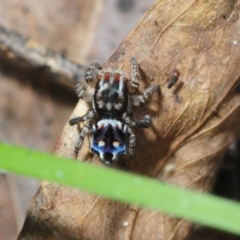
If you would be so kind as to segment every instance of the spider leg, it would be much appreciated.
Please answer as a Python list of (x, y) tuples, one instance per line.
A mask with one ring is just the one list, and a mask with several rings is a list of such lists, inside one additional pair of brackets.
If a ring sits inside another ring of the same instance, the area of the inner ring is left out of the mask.
[(149, 100), (152, 95), (159, 87), (159, 85), (152, 85), (146, 89), (142, 95), (136, 95), (130, 96), (130, 99), (132, 103), (132, 105), (137, 106), (138, 106), (142, 103), (144, 103)]
[(85, 121), (94, 119), (94, 118), (96, 114), (95, 110), (92, 108), (88, 110), (86, 114), (81, 117), (79, 117), (73, 118), (69, 120), (69, 123), (71, 126), (77, 124), (77, 123)]
[(76, 94), (79, 98), (83, 98), (85, 94), (86, 91), (83, 89), (83, 85), (79, 83), (79, 84), (76, 85), (76, 91), (75, 89)]
[(84, 89), (82, 84), (77, 84), (76, 88), (76, 92), (77, 96), (87, 102), (91, 102), (93, 99), (94, 92), (94, 88), (91, 87), (91, 84), (92, 82), (97, 80), (97, 78), (96, 77), (99, 70), (103, 68), (97, 63), (93, 63), (87, 68), (85, 76), (85, 79), (89, 86), (90, 87), (86, 90)]
[(102, 69), (101, 65), (97, 63), (94, 63), (92, 64), (88, 67), (86, 71), (85, 78), (86, 82), (89, 84), (94, 80), (96, 81), (97, 72)]
[(92, 128), (92, 124), (93, 123), (89, 122), (85, 124), (81, 132), (75, 145), (74, 152), (74, 158), (76, 159), (80, 149), (81, 149), (83, 142), (86, 136), (91, 129)]
[(127, 132), (129, 136), (129, 148), (128, 150), (130, 155), (133, 157), (135, 154), (136, 138), (136, 137), (132, 130), (130, 126), (127, 126)]
[(130, 82), (130, 85), (133, 90), (137, 90), (139, 86), (139, 76), (140, 76), (138, 63), (137, 62), (135, 58), (131, 58), (132, 75)]
[(122, 119), (123, 119), (123, 121), (127, 124), (132, 127), (136, 127), (134, 126), (145, 128), (149, 128), (151, 124), (151, 117), (149, 115), (145, 115), (144, 118), (145, 119), (140, 120), (134, 117), (133, 114), (129, 115), (130, 114), (125, 114)]
[(81, 85), (80, 83), (76, 85), (76, 92), (77, 96), (87, 102), (91, 102), (93, 100), (94, 90), (94, 89), (90, 87), (86, 90), (84, 89), (82, 83)]

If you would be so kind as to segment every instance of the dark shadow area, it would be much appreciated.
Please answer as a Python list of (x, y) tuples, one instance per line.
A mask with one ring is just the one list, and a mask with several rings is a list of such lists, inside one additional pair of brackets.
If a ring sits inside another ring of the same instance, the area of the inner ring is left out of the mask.
[(4, 56), (0, 55), (0, 68), (1, 74), (17, 81), (22, 85), (29, 85), (36, 92), (41, 95), (50, 94), (53, 99), (65, 105), (71, 106), (75, 105), (78, 99), (74, 91), (74, 86), (68, 88), (64, 85), (57, 81), (58, 76), (50, 74), (43, 69), (39, 69), (27, 66), (24, 64), (22, 64), (18, 61), (7, 58)]

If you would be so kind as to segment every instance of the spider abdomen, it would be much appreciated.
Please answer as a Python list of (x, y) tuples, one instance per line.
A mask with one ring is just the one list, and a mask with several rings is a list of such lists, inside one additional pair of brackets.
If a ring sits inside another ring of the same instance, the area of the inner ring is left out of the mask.
[(125, 124), (117, 120), (107, 119), (103, 119), (99, 121), (98, 120), (97, 124), (93, 125), (93, 135), (91, 147), (91, 151), (96, 153), (101, 159), (105, 159), (105, 164), (109, 164), (116, 160), (119, 156), (125, 153), (126, 153), (126, 146), (125, 142), (127, 131)]

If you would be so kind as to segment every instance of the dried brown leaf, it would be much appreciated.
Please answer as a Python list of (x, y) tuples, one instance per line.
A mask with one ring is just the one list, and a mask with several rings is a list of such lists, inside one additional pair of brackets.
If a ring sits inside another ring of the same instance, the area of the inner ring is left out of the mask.
[[(238, 80), (240, 73), (239, 65), (240, 61), (240, 45), (238, 41), (240, 36), (239, 19), (239, 1), (235, 0), (227, 1), (222, 0), (214, 1), (175, 0), (169, 1), (163, 0), (157, 2), (146, 14), (130, 35), (126, 38), (106, 64), (119, 67), (130, 73), (129, 61), (133, 56), (139, 61), (143, 77), (141, 91), (152, 83), (159, 83), (161, 87), (161, 93), (155, 95), (149, 105), (135, 110), (140, 118), (147, 113), (153, 117), (153, 128), (145, 130), (136, 130), (138, 142), (136, 158), (132, 160), (127, 157), (123, 158), (116, 167), (124, 168), (129, 171), (157, 178), (166, 182), (185, 188), (189, 188), (201, 191), (209, 191), (212, 186), (224, 152), (229, 144), (233, 141), (238, 130), (239, 101)], [(51, 184), (45, 183), (36, 195), (29, 210), (25, 224), (19, 239), (150, 239), (186, 239), (192, 227), (191, 223), (157, 212), (121, 204), (89, 194)], [(75, 142), (78, 136), (78, 129), (67, 125), (55, 148), (55, 153), (67, 157), (72, 156)], [(89, 143), (86, 139), (78, 159), (88, 159), (96, 164), (100, 164), (97, 158), (89, 153)], [(178, 82), (169, 90), (167, 86), (167, 76), (176, 68), (180, 73)], [(80, 101), (73, 113), (74, 116), (83, 114), (88, 106)]]

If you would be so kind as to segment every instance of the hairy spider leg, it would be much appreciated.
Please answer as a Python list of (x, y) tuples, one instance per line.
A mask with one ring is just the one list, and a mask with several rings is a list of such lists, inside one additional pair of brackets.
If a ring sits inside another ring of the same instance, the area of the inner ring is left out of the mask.
[(135, 58), (131, 58), (130, 62), (131, 61), (132, 72), (132, 76), (130, 81), (130, 85), (131, 87), (134, 91), (138, 89), (139, 85), (139, 80), (140, 76), (138, 63), (137, 62)]
[(129, 138), (129, 147), (128, 151), (131, 156), (134, 157), (135, 153), (136, 139), (136, 137), (132, 130), (133, 129), (129, 126), (127, 126), (127, 131)]
[(81, 117), (78, 117), (70, 119), (69, 122), (70, 125), (74, 125), (80, 122), (86, 121), (89, 120), (93, 120), (96, 115), (96, 111), (92, 108), (88, 110), (86, 114)]
[(81, 149), (83, 142), (85, 138), (88, 133), (92, 128), (93, 123), (89, 121), (89, 122), (85, 124), (81, 132), (80, 133), (80, 134), (75, 145), (74, 152), (74, 158), (76, 159), (78, 155), (80, 149)]
[(91, 84), (91, 82), (96, 81), (97, 81), (97, 75), (98, 71), (102, 69), (101, 65), (97, 63), (94, 63), (92, 64), (87, 68), (85, 76), (85, 79), (88, 84)]
[(86, 81), (89, 86), (89, 88), (85, 90), (83, 87), (83, 85), (81, 83), (77, 84), (76, 88), (76, 92), (77, 96), (87, 102), (91, 102), (93, 99), (94, 92), (94, 88), (91, 87), (91, 83), (95, 81), (95, 82), (97, 81), (97, 77), (96, 77), (99, 70), (103, 69), (102, 68), (99, 63), (93, 63), (88, 67), (86, 71), (85, 78)]
[(157, 89), (159, 89), (159, 85), (153, 85), (149, 87), (144, 91), (145, 92), (141, 95), (136, 95), (130, 96), (130, 100), (134, 106), (138, 106), (142, 103), (144, 103), (150, 99), (150, 98)]
[(154, 85), (147, 88), (142, 95), (137, 95), (129, 96), (129, 102), (127, 111), (123, 116), (123, 118), (122, 118), (124, 122), (132, 127), (136, 126), (138, 127), (149, 128), (151, 123), (151, 118), (149, 115), (145, 115), (144, 118), (145, 119), (140, 120), (136, 118), (135, 117), (132, 112), (131, 107), (132, 109), (132, 105), (137, 106), (138, 106), (142, 103), (144, 103), (149, 100), (152, 95), (159, 87), (159, 85)]
[(77, 96), (87, 102), (91, 102), (93, 99), (93, 89), (91, 92), (90, 89), (85, 90), (83, 87), (83, 85), (79, 83), (79, 84), (76, 85), (76, 92)]
[(133, 114), (124, 114), (122, 120), (127, 124), (132, 127), (133, 127), (137, 126), (135, 127), (149, 128), (151, 124), (151, 117), (149, 115), (145, 115), (143, 119), (141, 120), (140, 120), (136, 118), (135, 118)]

